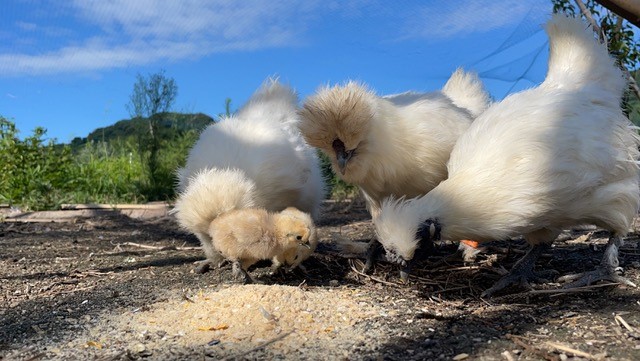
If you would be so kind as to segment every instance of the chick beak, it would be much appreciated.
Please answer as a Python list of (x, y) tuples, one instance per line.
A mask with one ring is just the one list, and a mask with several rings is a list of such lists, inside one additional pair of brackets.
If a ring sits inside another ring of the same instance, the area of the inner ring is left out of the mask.
[(310, 244), (307, 242), (300, 242), (299, 245), (308, 248), (306, 249), (311, 249)]

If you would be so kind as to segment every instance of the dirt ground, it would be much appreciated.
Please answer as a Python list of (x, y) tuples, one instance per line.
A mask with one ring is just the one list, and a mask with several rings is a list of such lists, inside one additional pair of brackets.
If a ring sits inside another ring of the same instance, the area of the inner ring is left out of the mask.
[[(90, 359), (103, 360), (215, 360), (219, 359), (366, 360), (640, 360), (640, 289), (617, 285), (596, 285), (573, 292), (563, 292), (555, 282), (536, 286), (534, 290), (512, 290), (514, 294), (482, 300), (479, 295), (502, 275), (527, 249), (521, 240), (491, 243), (474, 263), (464, 263), (456, 252), (456, 244), (440, 244), (437, 253), (415, 271), (408, 285), (400, 284), (396, 267), (379, 262), (371, 275), (361, 274), (362, 261), (337, 252), (335, 243), (349, 240), (361, 245), (374, 237), (366, 210), (359, 204), (327, 203), (319, 226), (322, 243), (314, 256), (305, 262), (306, 274), (299, 270), (286, 274), (271, 274), (267, 263), (251, 271), (261, 284), (241, 285), (231, 282), (231, 266), (203, 274), (194, 273), (195, 262), (204, 258), (195, 238), (179, 230), (171, 216), (141, 216), (121, 211), (95, 211), (58, 222), (43, 222), (53, 214), (31, 214), (31, 222), (0, 221), (0, 360)], [(564, 232), (551, 251), (540, 258), (538, 268), (555, 270), (562, 274), (593, 269), (600, 261), (607, 238), (606, 232), (585, 228)], [(619, 257), (629, 279), (640, 285), (640, 244), (637, 232), (628, 237)]]

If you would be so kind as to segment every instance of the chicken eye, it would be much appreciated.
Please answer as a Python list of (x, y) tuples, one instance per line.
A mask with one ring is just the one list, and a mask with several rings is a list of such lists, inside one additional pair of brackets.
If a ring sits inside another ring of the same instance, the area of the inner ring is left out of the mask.
[(302, 236), (299, 235), (295, 238), (298, 240), (302, 240)]

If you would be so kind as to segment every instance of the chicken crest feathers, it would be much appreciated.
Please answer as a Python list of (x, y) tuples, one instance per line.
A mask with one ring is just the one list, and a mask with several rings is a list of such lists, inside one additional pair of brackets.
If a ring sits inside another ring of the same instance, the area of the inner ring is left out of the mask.
[(343, 85), (337, 85), (333, 87), (323, 87), (317, 93), (306, 100), (299, 112), (300, 118), (299, 129), (309, 145), (323, 149), (331, 149), (332, 142), (337, 138), (341, 139), (349, 150), (363, 134), (367, 134), (374, 111), (373, 104), (369, 99), (375, 97), (374, 93), (365, 86), (359, 83), (351, 81)]

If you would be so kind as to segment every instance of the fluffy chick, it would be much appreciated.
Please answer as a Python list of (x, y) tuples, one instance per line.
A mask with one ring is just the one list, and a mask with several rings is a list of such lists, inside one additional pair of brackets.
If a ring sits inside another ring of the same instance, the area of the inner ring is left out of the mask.
[(533, 269), (536, 258), (550, 245), (563, 228), (583, 224), (595, 224), (612, 232), (601, 267), (566, 287), (578, 286), (605, 279), (632, 285), (630, 281), (618, 275), (618, 250), (640, 205), (638, 156), (638, 135), (619, 107), (626, 83), (620, 70), (609, 56), (605, 46), (595, 40), (593, 34), (581, 20), (555, 14), (545, 27), (550, 40), (549, 68), (545, 81), (538, 87), (514, 94), (493, 105), (475, 120), (453, 149), (448, 167), (450, 176), (425, 196), (409, 200), (388, 200), (384, 202), (376, 227), (379, 239), (389, 253), (394, 254), (397, 262), (405, 266), (421, 256), (421, 249), (431, 239), (454, 239), (469, 238), (480, 241), (506, 239), (522, 234), (532, 247), (530, 252), (517, 263), (509, 274), (484, 293), (486, 297), (514, 283), (528, 285), (528, 281), (537, 279)]
[[(424, 93), (409, 92), (385, 97), (378, 96), (361, 84), (350, 82), (345, 85), (322, 89), (305, 101), (300, 112), (301, 118), (299, 128), (307, 143), (325, 153), (331, 161), (334, 170), (344, 181), (358, 186), (362, 192), (375, 222), (382, 200), (387, 197), (414, 197), (426, 194), (448, 176), (446, 165), (454, 144), (476, 116), (486, 109), (489, 103), (489, 96), (476, 74), (457, 69), (440, 92)], [(372, 245), (372, 250), (378, 248)]]
[(287, 265), (291, 270), (299, 266), (304, 272), (305, 268), (300, 263), (308, 258), (315, 250), (318, 244), (317, 229), (315, 228), (313, 220), (308, 213), (301, 212), (297, 209), (293, 207), (289, 207), (279, 213), (282, 217), (286, 216), (291, 218), (295, 218), (307, 225), (310, 231), (310, 236), (308, 237), (308, 241), (305, 247), (292, 248), (282, 253), (275, 256), (273, 260), (274, 268), (277, 268), (281, 265)]
[[(316, 219), (326, 190), (315, 151), (305, 143), (297, 128), (297, 96), (293, 90), (273, 80), (267, 80), (238, 112), (205, 129), (189, 153), (186, 166), (178, 171), (180, 192), (174, 209), (179, 225), (198, 237), (210, 263), (216, 264), (223, 260), (212, 245), (208, 230), (211, 222), (220, 215), (232, 210), (255, 207), (273, 211), (280, 211), (288, 207), (296, 207)], [(298, 257), (297, 263), (301, 262), (303, 257)]]
[(317, 237), (314, 225), (310, 216), (294, 208), (288, 208), (279, 213), (271, 213), (261, 208), (253, 208), (249, 209), (238, 209), (227, 212), (214, 219), (209, 226), (208, 232), (212, 240), (213, 247), (226, 259), (232, 262), (234, 277), (243, 277), (245, 282), (252, 282), (251, 278), (247, 271), (249, 267), (259, 261), (281, 257), (292, 257), (291, 261), (296, 262), (299, 256), (306, 253), (297, 251), (301, 248), (309, 249), (317, 243)]

